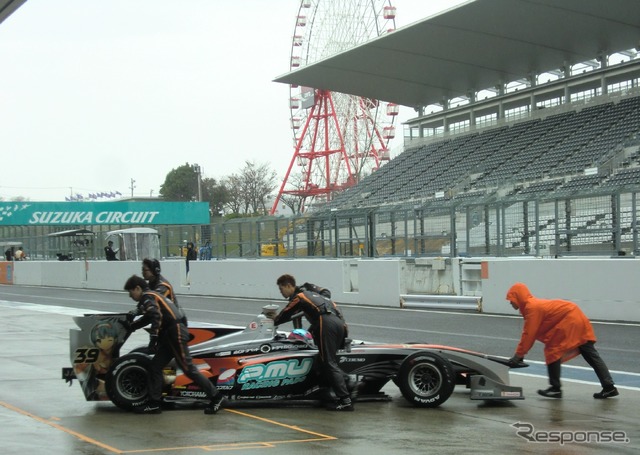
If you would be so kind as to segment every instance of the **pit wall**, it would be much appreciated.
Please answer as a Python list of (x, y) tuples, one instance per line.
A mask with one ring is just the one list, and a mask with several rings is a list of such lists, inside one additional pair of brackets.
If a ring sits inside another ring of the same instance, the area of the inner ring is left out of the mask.
[[(293, 274), (299, 283), (307, 281), (329, 288), (335, 301), (348, 304), (393, 307), (399, 307), (401, 294), (481, 296), (483, 313), (517, 314), (505, 300), (507, 289), (518, 280), (527, 284), (535, 296), (545, 298), (562, 298), (575, 301), (591, 319), (640, 322), (640, 260), (628, 258), (560, 259), (521, 258), (473, 259), (466, 258), (366, 259), (296, 259), (191, 261), (189, 277), (183, 260), (162, 260), (162, 274), (173, 284), (177, 294), (204, 295), (264, 299), (282, 299), (275, 283), (278, 276), (285, 273)], [(110, 290), (121, 290), (127, 278), (133, 274), (141, 275), (141, 262), (73, 261), (22, 261), (13, 263), (13, 284)]]

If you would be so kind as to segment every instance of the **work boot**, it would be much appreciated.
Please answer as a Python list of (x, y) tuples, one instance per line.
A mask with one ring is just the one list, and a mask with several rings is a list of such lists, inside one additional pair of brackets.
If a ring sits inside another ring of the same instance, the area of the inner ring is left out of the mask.
[(338, 403), (333, 406), (328, 408), (329, 410), (336, 411), (354, 411), (354, 407), (350, 397), (345, 397), (340, 399), (339, 399)]
[(219, 411), (222, 406), (222, 402), (223, 402), (225, 397), (224, 397), (223, 393), (219, 392), (218, 393), (218, 394), (214, 396), (209, 405), (205, 408), (204, 413), (210, 415), (215, 414)]
[(605, 387), (601, 392), (595, 393), (593, 394), (593, 398), (598, 399), (604, 399), (617, 396), (620, 394), (615, 386), (611, 386), (609, 387)]
[(552, 387), (547, 388), (549, 389), (543, 390), (538, 390), (537, 393), (542, 396), (545, 397), (554, 398), (558, 399), (562, 398), (562, 391), (559, 389)]

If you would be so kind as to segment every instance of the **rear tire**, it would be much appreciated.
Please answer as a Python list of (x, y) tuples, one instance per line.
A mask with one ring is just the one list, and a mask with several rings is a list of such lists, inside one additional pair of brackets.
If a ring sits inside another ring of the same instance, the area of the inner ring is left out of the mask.
[(139, 352), (133, 352), (117, 359), (110, 368), (106, 376), (106, 391), (109, 398), (117, 407), (129, 411), (145, 405), (149, 400), (149, 373), (151, 365), (151, 358), (146, 354)]
[(404, 398), (415, 406), (431, 408), (437, 407), (446, 401), (452, 393), (455, 387), (455, 375), (454, 368), (448, 360), (437, 354), (428, 352), (417, 352), (407, 357), (400, 366), (397, 378), (397, 383)]

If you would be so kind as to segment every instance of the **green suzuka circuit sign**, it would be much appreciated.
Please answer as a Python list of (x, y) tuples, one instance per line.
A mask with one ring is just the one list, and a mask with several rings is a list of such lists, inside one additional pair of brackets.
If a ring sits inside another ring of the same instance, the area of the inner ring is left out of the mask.
[(0, 226), (38, 226), (73, 225), (166, 225), (209, 224), (209, 204), (205, 202), (91, 202), (22, 202), (0, 202)]

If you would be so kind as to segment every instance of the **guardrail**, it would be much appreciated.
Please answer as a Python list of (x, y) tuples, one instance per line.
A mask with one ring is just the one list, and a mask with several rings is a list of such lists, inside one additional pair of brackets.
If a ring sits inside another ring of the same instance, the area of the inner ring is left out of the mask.
[(411, 309), (445, 309), (470, 310), (482, 312), (482, 297), (472, 296), (438, 295), (427, 295), (405, 294), (400, 294), (400, 307)]

